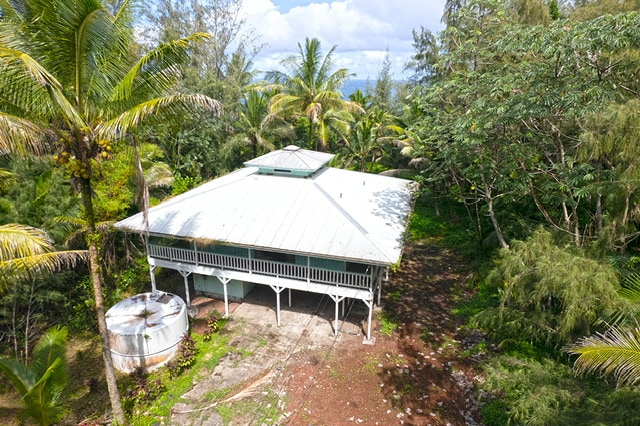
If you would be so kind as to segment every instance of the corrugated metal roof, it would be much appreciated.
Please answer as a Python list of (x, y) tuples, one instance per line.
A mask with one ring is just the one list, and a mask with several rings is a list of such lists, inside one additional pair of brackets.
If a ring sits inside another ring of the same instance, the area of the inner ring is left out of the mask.
[[(400, 258), (403, 246), (403, 237), (411, 207), (410, 181), (396, 178), (325, 167), (309, 178), (300, 178), (261, 174), (256, 167), (247, 167), (211, 181), (149, 209), (149, 230), (151, 234), (172, 236), (190, 239), (208, 240), (254, 248), (387, 265), (397, 262)], [(114, 224), (116, 228), (139, 233), (144, 232), (143, 217), (140, 213)]]

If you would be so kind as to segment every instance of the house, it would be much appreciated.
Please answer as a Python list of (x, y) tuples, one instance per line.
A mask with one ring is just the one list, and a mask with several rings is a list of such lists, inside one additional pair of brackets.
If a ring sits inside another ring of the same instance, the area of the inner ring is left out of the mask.
[(347, 299), (361, 300), (369, 309), (366, 339), (370, 339), (372, 311), (376, 296), (379, 305), (382, 282), (388, 277), (388, 269), (400, 261), (408, 218), (411, 211), (413, 181), (328, 167), (333, 155), (289, 146), (246, 162), (245, 167), (213, 180), (149, 209), (146, 223), (142, 212), (114, 224), (119, 230), (146, 235), (148, 260), (151, 270), (152, 288), (156, 289), (154, 269), (159, 267), (177, 270), (184, 278), (189, 305), (188, 278), (192, 277), (196, 291), (225, 299), (225, 316), (229, 315), (228, 300), (243, 298), (257, 284), (270, 286), (276, 294), (276, 320), (280, 325), (280, 294), (289, 290), (289, 304), (292, 289), (328, 295), (335, 303), (335, 319), (334, 332), (337, 333), (339, 304)]

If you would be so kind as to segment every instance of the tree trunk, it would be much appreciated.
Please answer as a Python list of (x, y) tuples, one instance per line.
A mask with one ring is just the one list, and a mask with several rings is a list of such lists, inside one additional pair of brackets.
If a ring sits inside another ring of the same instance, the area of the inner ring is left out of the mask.
[[(600, 193), (600, 189), (598, 189), (596, 196), (596, 233), (598, 237), (601, 234), (603, 226), (603, 215), (602, 196)], [(596, 181), (599, 185), (601, 182), (602, 158), (602, 156), (600, 156), (597, 163), (596, 176)]]
[(88, 244), (90, 275), (92, 280), (98, 325), (100, 335), (103, 359), (105, 367), (105, 373), (113, 416), (116, 423), (121, 425), (126, 424), (126, 420), (122, 406), (117, 384), (113, 362), (111, 356), (108, 331), (106, 321), (101, 278), (99, 264), (98, 243), (99, 237), (96, 231), (91, 195), (92, 192), (90, 183), (85, 182), (82, 186), (82, 194), (88, 230)]
[(486, 180), (483, 175), (482, 179), (485, 186), (485, 199), (487, 204), (489, 216), (493, 225), (495, 233), (501, 248), (509, 248), (509, 245), (506, 241), (500, 227), (494, 210), (493, 199), (491, 195), (491, 191), (487, 184)]

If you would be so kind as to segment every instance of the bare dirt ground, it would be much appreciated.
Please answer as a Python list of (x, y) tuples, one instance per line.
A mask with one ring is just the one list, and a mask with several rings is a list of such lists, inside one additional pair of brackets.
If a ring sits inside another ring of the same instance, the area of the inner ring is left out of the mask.
[(478, 425), (478, 408), (474, 391), (476, 372), (473, 364), (458, 358), (461, 348), (457, 322), (450, 312), (455, 300), (465, 296), (461, 292), (463, 277), (459, 262), (453, 255), (432, 246), (409, 243), (400, 270), (391, 276), (390, 284), (383, 293), (384, 312), (402, 325), (391, 337), (380, 334), (380, 322), (376, 322), (375, 345), (369, 346), (345, 339), (335, 346), (326, 358), (317, 363), (301, 354), (288, 364), (283, 384), (287, 397), (287, 410), (292, 413), (287, 424), (324, 425), (362, 424), (367, 425)]
[[(434, 246), (409, 243), (401, 266), (383, 290), (383, 309), (376, 309), (373, 326), (374, 344), (363, 344), (367, 310), (362, 306), (346, 307), (347, 317), (339, 322), (339, 334), (334, 336), (333, 324), (335, 304), (329, 298), (310, 294), (294, 294), (292, 308), (287, 307), (285, 292), (282, 296), (281, 327), (275, 325), (275, 294), (266, 286), (251, 292), (248, 302), (237, 307), (224, 330), (232, 336), (232, 345), (244, 348), (245, 356), (236, 354), (225, 359), (185, 396), (185, 402), (174, 407), (171, 424), (214, 425), (222, 424), (245, 425), (275, 424), (290, 425), (472, 425), (479, 424), (475, 388), (476, 372), (473, 363), (460, 358), (461, 346), (457, 320), (450, 314), (455, 301), (464, 297), (462, 265), (454, 255)], [(244, 405), (236, 409), (232, 419), (223, 420), (205, 396), (213, 388), (233, 388), (231, 402)], [(390, 336), (381, 332), (383, 314), (398, 323), (399, 327)], [(265, 413), (274, 407), (278, 414), (270, 417)]]

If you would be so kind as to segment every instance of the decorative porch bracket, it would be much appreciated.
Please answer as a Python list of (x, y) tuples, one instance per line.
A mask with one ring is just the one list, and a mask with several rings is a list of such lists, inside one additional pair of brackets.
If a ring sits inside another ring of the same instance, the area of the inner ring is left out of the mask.
[(281, 305), (280, 300), (280, 293), (286, 289), (286, 287), (282, 287), (275, 285), (269, 284), (269, 285), (274, 292), (276, 292), (276, 309), (277, 307), (276, 312), (277, 326), (280, 326), (280, 309)]
[(190, 299), (190, 295), (188, 281), (189, 274), (190, 276), (192, 272), (183, 270), (178, 270), (178, 272), (182, 275), (184, 280), (185, 290), (186, 299), (187, 307), (191, 307)]
[(219, 281), (223, 284), (224, 301), (225, 307), (225, 311), (224, 318), (229, 318), (229, 312), (228, 291), (228, 284), (231, 280), (232, 279), (226, 277), (218, 276)]
[(336, 295), (328, 294), (335, 303), (335, 312), (334, 331), (334, 335), (337, 336), (338, 334), (339, 326), (338, 328), (339, 314), (339, 306), (340, 302), (344, 300), (347, 297), (343, 296), (340, 296)]
[(150, 276), (151, 280), (152, 290), (153, 293), (157, 292), (156, 282), (155, 275), (155, 265), (150, 265)]

